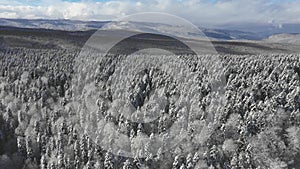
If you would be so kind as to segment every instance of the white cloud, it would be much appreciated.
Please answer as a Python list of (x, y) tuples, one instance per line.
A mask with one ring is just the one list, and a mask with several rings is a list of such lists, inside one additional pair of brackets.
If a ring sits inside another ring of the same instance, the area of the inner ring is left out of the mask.
[(38, 5), (27, 5), (31, 3), (26, 3), (15, 0), (12, 1), (4, 0), (0, 2), (0, 17), (7, 18), (43, 18), (56, 19), (60, 18), (68, 19), (91, 20), (108, 20), (138, 12), (164, 12), (176, 15), (184, 18), (196, 23), (208, 23), (217, 24), (232, 22), (269, 22), (269, 21), (281, 23), (292, 22), (300, 22), (300, 0), (275, 2), (271, 0), (254, 0), (250, 1), (246, 0), (217, 0), (214, 4), (209, 0), (187, 0), (183, 1), (177, 0), (141, 0), (137, 1), (129, 0), (118, 0), (99, 2), (84, 0), (80, 2), (69, 2), (58, 0), (47, 1), (45, 0), (39, 1)]

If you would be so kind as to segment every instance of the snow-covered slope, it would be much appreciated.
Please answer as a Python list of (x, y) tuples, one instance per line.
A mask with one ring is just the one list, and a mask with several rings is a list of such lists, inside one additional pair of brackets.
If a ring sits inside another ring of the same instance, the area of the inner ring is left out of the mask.
[(300, 34), (276, 34), (278, 35), (273, 35), (266, 39), (267, 42), (279, 43), (283, 43), (298, 44), (300, 45)]
[(158, 34), (171, 35), (175, 35), (178, 37), (193, 39), (201, 39), (206, 37), (205, 33), (201, 31), (196, 27), (194, 27), (191, 25), (166, 24), (162, 23), (141, 22), (124, 21), (120, 21), (122, 22), (112, 22), (104, 26), (103, 29), (114, 30), (124, 30), (142, 32)]
[(104, 28), (109, 29), (122, 29), (134, 31), (148, 32), (155, 33), (159, 33), (170, 34), (175, 35), (181, 37), (196, 39), (207, 37), (211, 39), (220, 40), (259, 40), (263, 39), (262, 37), (254, 33), (232, 30), (213, 29), (201, 27), (199, 28), (194, 27), (191, 25), (180, 25), (172, 24), (172, 25), (160, 23), (155, 23), (135, 22), (112, 22), (104, 26)]

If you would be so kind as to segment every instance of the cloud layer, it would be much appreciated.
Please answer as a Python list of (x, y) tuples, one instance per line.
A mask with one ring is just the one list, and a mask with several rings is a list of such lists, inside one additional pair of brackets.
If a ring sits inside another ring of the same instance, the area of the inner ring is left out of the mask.
[(0, 18), (18, 18), (35, 19), (39, 18), (54, 19), (65, 19), (88, 20), (111, 20), (115, 18), (139, 12), (164, 12), (176, 15), (184, 18), (196, 23), (217, 24), (237, 22), (262, 22), (291, 23), (300, 22), (300, 0), (279, 1), (273, 0), (217, 0), (213, 1), (209, 0), (142, 0), (138, 1), (130, 0), (118, 0), (97, 2), (90, 0), (84, 0), (76, 2), (57, 0), (45, 1), (47, 0), (34, 0), (16, 1), (2, 0), (0, 3)]

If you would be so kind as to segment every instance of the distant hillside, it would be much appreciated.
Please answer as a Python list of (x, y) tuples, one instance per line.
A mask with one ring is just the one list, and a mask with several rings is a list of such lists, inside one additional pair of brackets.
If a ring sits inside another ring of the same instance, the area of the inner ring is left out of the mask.
[(255, 34), (264, 39), (269, 37), (270, 36), (280, 34), (300, 34), (300, 23), (227, 23), (229, 24), (217, 25), (216, 28), (220, 29), (231, 30), (235, 30), (245, 32), (251, 32)]
[(284, 43), (295, 44), (299, 44), (300, 46), (300, 34), (276, 34), (278, 35), (273, 35), (266, 39), (265, 41), (275, 43)]
[[(71, 31), (77, 31), (96, 30), (103, 27), (106, 23), (112, 23), (109, 21), (87, 21), (65, 20), (50, 20), (38, 19), (34, 20), (20, 19), (0, 19), (0, 26), (12, 27), (21, 28), (46, 29), (56, 30)], [(243, 31), (239, 31), (232, 29), (210, 29), (201, 27), (200, 30), (209, 38), (217, 40), (260, 40), (265, 38), (255, 33)], [(145, 23), (139, 22), (141, 23), (136, 23), (130, 29), (143, 31), (160, 32), (165, 31), (172, 32), (173, 30), (172, 26), (166, 24), (156, 23)], [(191, 37), (195, 36), (195, 37), (200, 35), (193, 32), (188, 32), (184, 29), (182, 29), (182, 32), (176, 32), (177, 35), (187, 35)], [(128, 24), (126, 25), (123, 24), (122, 26), (128, 26)], [(116, 25), (119, 26), (121, 25)]]
[(262, 40), (263, 38), (264, 37), (260, 35), (255, 33), (250, 32), (246, 32), (237, 30), (219, 29), (202, 29), (202, 30), (206, 35), (208, 37), (216, 39), (229, 40)]
[[(31, 20), (25, 19), (8, 19), (0, 18), (0, 26), (5, 27), (25, 28), (38, 29), (44, 29), (66, 31), (79, 31), (96, 30), (103, 27), (109, 23), (111, 27), (120, 27), (129, 29), (133, 30), (144, 31), (149, 31), (153, 33), (166, 33), (175, 34), (179, 36), (190, 37), (196, 37), (204, 35), (197, 32), (190, 32), (189, 30), (172, 27), (172, 25), (165, 24), (159, 23), (154, 23), (134, 22), (134, 24), (130, 23), (117, 23), (110, 21), (90, 21), (68, 20), (57, 20), (35, 19)], [(240, 24), (235, 24), (219, 25), (213, 28), (199, 27), (200, 30), (209, 38), (215, 40), (265, 40), (269, 41), (276, 42), (290, 43), (299, 42), (299, 36), (294, 36), (300, 33), (300, 24), (281, 24), (280, 26), (266, 23), (262, 24), (256, 23), (242, 23)]]
[(94, 29), (98, 29), (100, 28), (107, 23), (109, 22), (107, 21), (87, 21), (67, 20), (56, 20), (36, 19), (32, 20), (22, 19), (1, 19), (0, 17), (0, 25), (3, 26), (15, 27), (24, 28), (36, 28), (60, 30), (69, 31), (82, 31)]

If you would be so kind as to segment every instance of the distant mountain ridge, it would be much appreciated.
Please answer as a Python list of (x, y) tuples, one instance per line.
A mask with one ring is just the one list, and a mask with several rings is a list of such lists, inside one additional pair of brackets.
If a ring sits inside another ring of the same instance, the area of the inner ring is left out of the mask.
[[(220, 25), (215, 28), (207, 28), (201, 27), (199, 28), (208, 38), (216, 40), (262, 40), (266, 39), (270, 36), (277, 34), (288, 33), (300, 33), (300, 24), (293, 24), (281, 25), (281, 27), (275, 27), (269, 24), (251, 24), (247, 25), (239, 24), (233, 24), (231, 25)], [(0, 26), (14, 27), (19, 28), (46, 29), (56, 30), (73, 31), (79, 31), (96, 30), (111, 22), (112, 21), (90, 21), (68, 20), (56, 20), (36, 19), (32, 20), (24, 19), (8, 19), (0, 18)], [(155, 24), (148, 24), (140, 23), (133, 29), (144, 30), (150, 30), (154, 32), (163, 29), (165, 32), (168, 28), (172, 31), (168, 26), (169, 25), (159, 23)], [(180, 32), (187, 35), (193, 36), (193, 32)]]
[(83, 31), (102, 28), (101, 27), (106, 24), (110, 22), (108, 21), (88, 21), (68, 20), (56, 20), (36, 19), (32, 20), (22, 19), (6, 19), (0, 18), (0, 25), (3, 26), (15, 27), (24, 28), (30, 28), (41, 29), (39, 28), (46, 29), (60, 30), (71, 31)]
[(219, 29), (205, 29), (205, 28), (201, 30), (206, 34), (207, 37), (224, 40), (260, 40), (264, 39), (264, 37), (258, 34), (250, 32), (247, 32), (235, 30)]
[(229, 23), (231, 24), (226, 24), (215, 26), (220, 29), (231, 30), (235, 30), (245, 32), (252, 32), (264, 38), (266, 38), (273, 35), (282, 34), (300, 34), (300, 23)]

